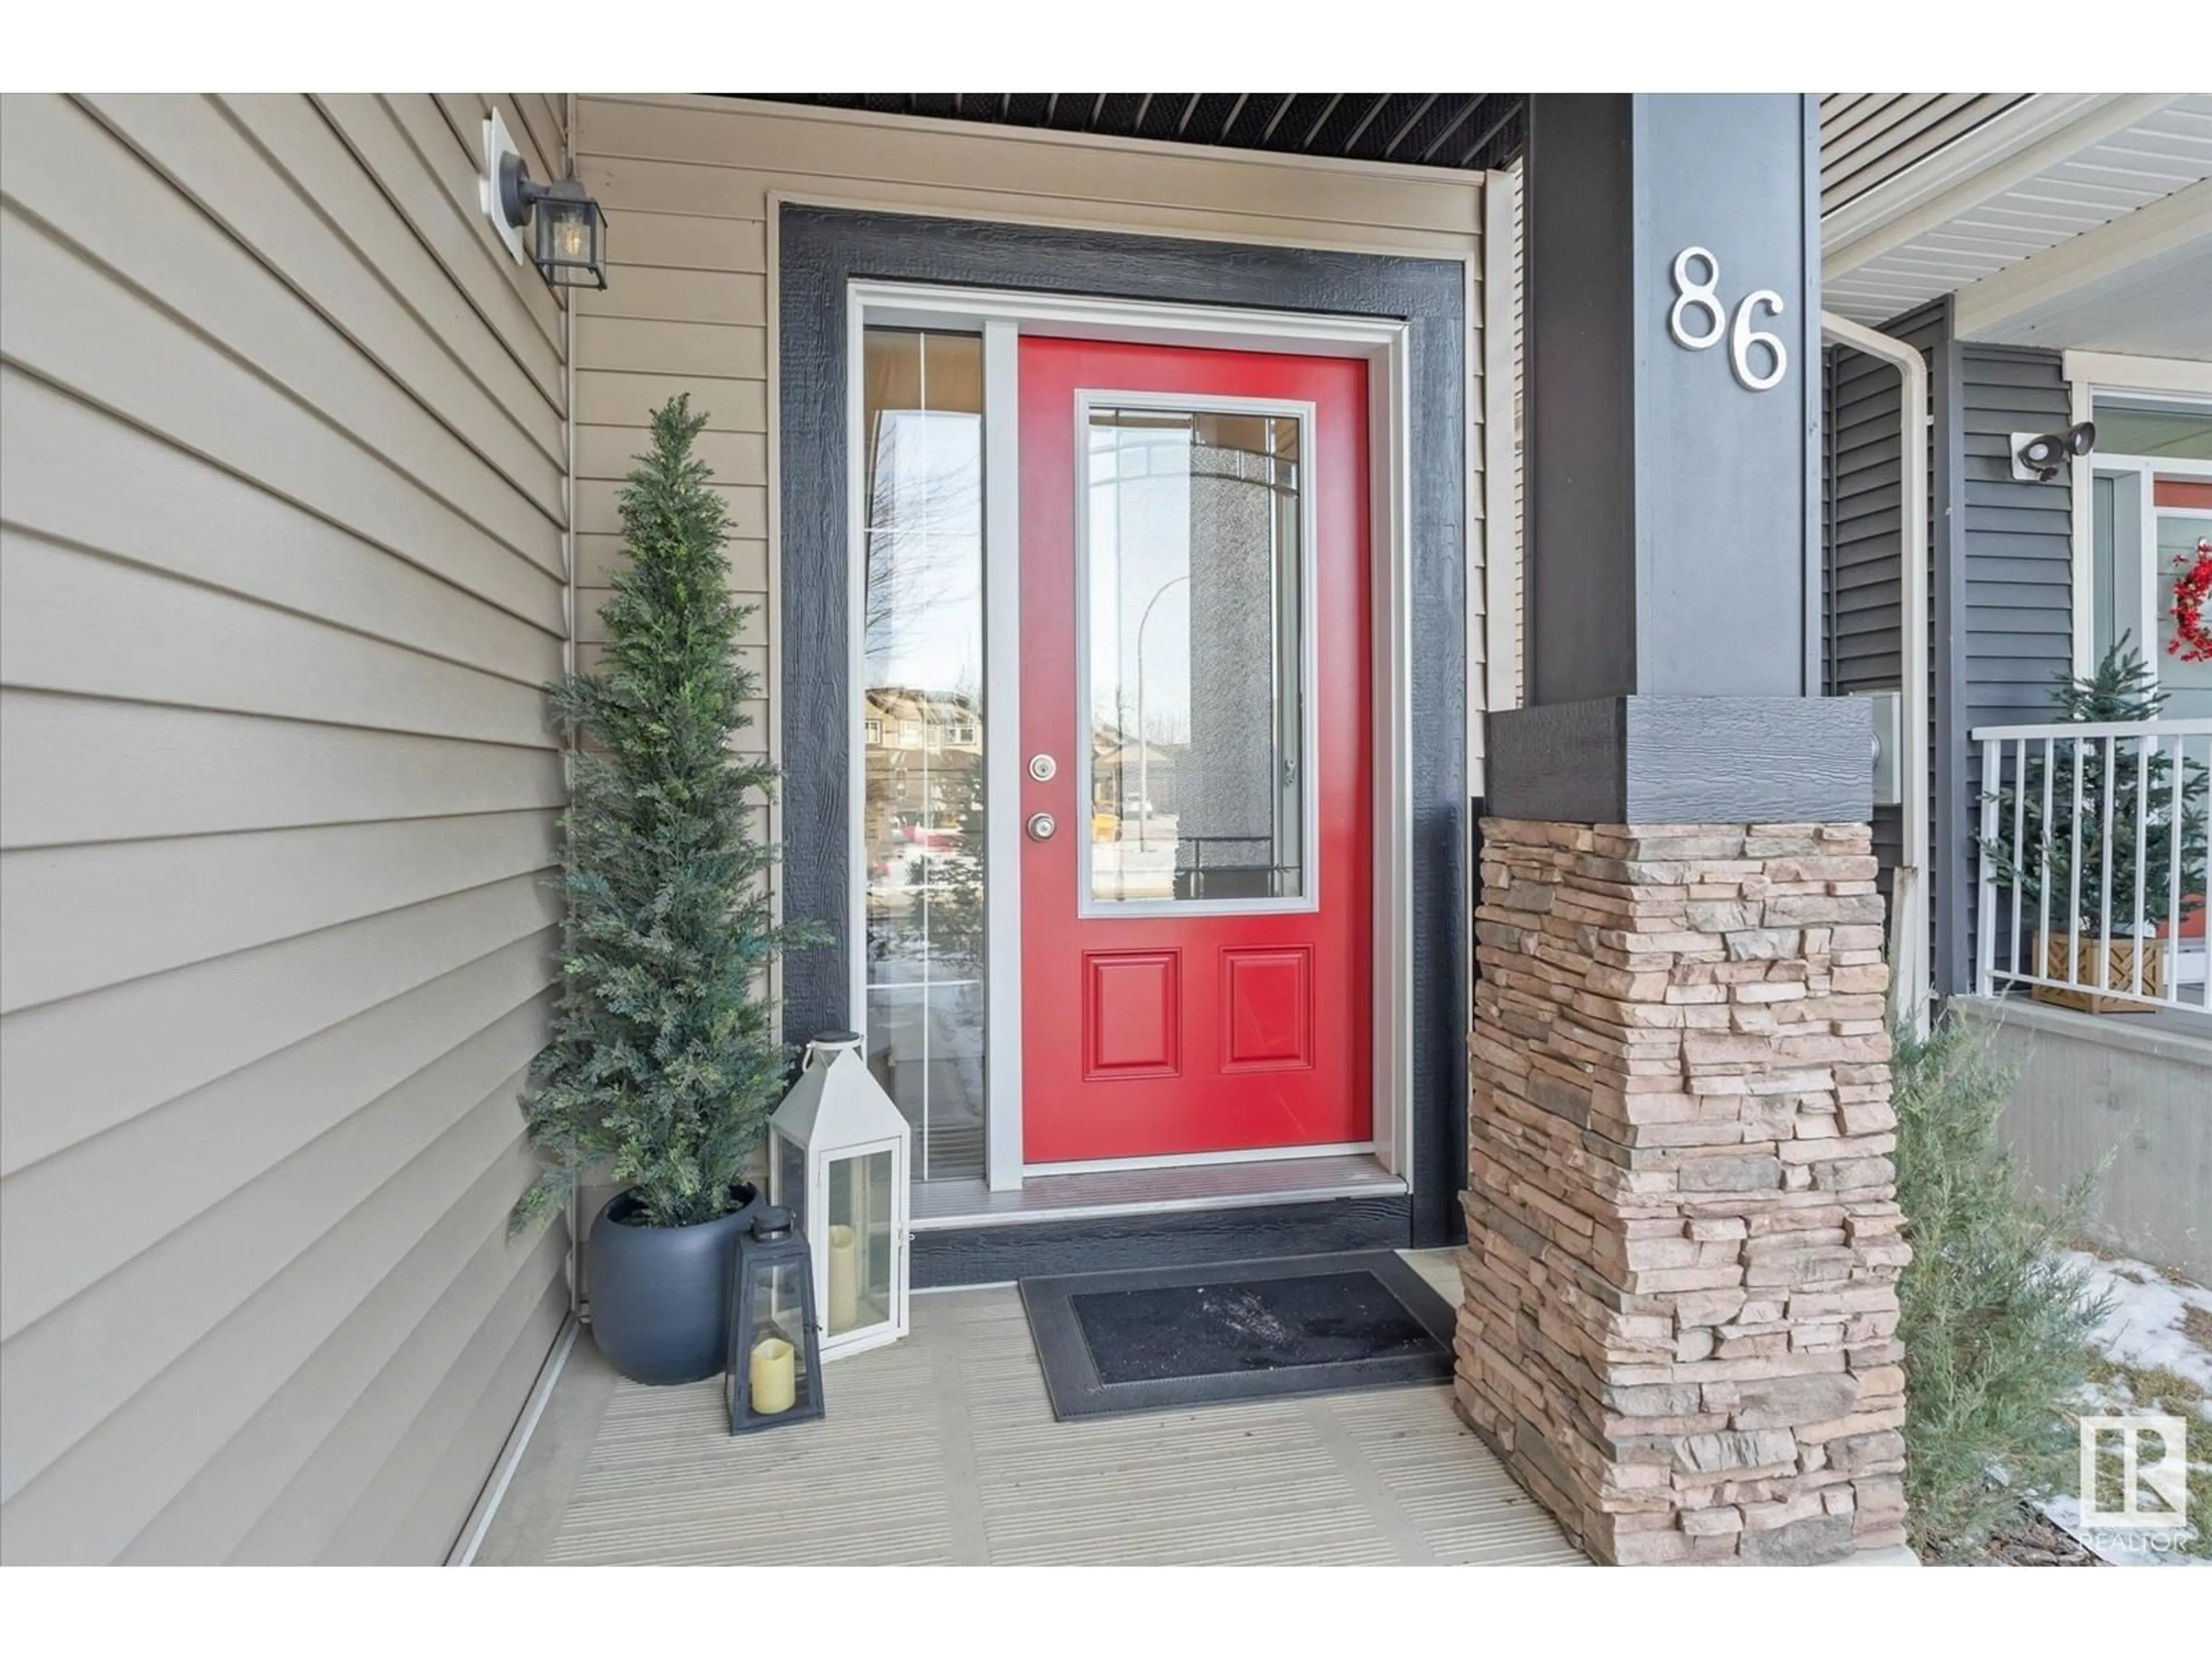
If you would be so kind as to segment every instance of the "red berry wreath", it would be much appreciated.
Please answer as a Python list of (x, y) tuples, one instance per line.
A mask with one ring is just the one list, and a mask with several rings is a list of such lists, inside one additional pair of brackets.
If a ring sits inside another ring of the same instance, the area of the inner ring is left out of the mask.
[(2212, 598), (2212, 538), (2198, 541), (2193, 563), (2177, 553), (2172, 562), (2184, 572), (2176, 580), (2172, 611), (2178, 630), (2166, 649), (2187, 663), (2212, 662), (2212, 626), (2208, 626), (2205, 612), (2208, 598)]

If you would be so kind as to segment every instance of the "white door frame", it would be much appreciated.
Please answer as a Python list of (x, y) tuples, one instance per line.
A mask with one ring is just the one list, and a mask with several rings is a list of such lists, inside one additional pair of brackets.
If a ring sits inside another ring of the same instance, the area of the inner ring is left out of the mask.
[[(2062, 371), (2069, 388), (2069, 422), (2078, 423), (2092, 420), (2097, 398), (2137, 399), (2187, 406), (2212, 399), (2212, 363), (2069, 349), (2062, 356)], [(2073, 458), (2069, 466), (2073, 668), (2075, 675), (2087, 675), (2094, 670), (2093, 480), (2097, 471), (2118, 471), (2154, 468), (2173, 476), (2212, 476), (2212, 464), (2180, 459), (2094, 453)], [(2144, 533), (2151, 535), (2152, 508), (2147, 481), (2143, 486)], [(2154, 659), (2147, 611), (2140, 637), (2147, 659)]]
[(2202, 510), (2158, 507), (2154, 487), (2160, 479), (2212, 483), (2212, 463), (2191, 458), (2096, 453), (2074, 461), (2074, 471), (2085, 481), (2075, 488), (2072, 592), (2078, 597), (2074, 606), (2074, 673), (2083, 677), (2094, 672), (2099, 654), (2095, 641), (2095, 549), (2093, 481), (2100, 476), (2130, 481), (2119, 487), (2135, 491), (2131, 520), (2137, 540), (2128, 562), (2136, 578), (2132, 592), (2121, 592), (2118, 582), (2120, 549), (2115, 525), (2115, 622), (2125, 624), (2149, 668), (2154, 684), (2160, 682), (2166, 614), (2159, 603), (2163, 572), (2157, 562), (2157, 522), (2160, 514), (2202, 514)]
[[(857, 738), (866, 659), (862, 331), (870, 325), (979, 332), (983, 339), (985, 504), (985, 780), (991, 811), (987, 841), (987, 1182), (992, 1190), (1012, 1190), (1048, 1166), (1024, 1164), (1021, 1109), (1020, 813), (996, 809), (1020, 793), (1018, 339), (1030, 335), (1364, 359), (1369, 365), (1373, 866), (1371, 942), (1373, 1154), (1413, 1188), (1412, 973), (1410, 328), (1404, 321), (858, 280), (847, 289), (847, 351), (848, 674), (855, 729), (848, 737), (851, 1002), (856, 1030), (866, 1030), (866, 750)], [(1351, 1148), (1306, 1148), (1117, 1162), (1121, 1167), (1305, 1157)]]

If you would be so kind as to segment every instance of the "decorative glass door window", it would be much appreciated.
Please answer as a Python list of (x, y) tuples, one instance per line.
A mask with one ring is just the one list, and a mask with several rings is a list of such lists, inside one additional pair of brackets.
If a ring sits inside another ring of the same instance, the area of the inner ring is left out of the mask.
[(979, 1176), (984, 1171), (986, 992), (984, 877), (986, 837), (981, 340), (975, 336), (873, 327), (863, 331), (864, 667), (857, 720), (865, 752), (864, 849), (866, 866), (866, 1019), (868, 1066), (913, 1127), (915, 1172), (921, 1179)]
[(1100, 392), (1079, 403), (1079, 687), (1089, 727), (1081, 751), (1090, 817), (1081, 830), (1080, 904), (1084, 914), (1310, 908), (1315, 902), (1310, 657), (1310, 501), (1303, 478), (1309, 411), (1295, 407), (1186, 407)]

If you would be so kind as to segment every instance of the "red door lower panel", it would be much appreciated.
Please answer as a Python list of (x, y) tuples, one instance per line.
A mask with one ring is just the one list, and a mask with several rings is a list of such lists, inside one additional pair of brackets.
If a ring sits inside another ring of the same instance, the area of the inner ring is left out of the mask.
[[(1049, 814), (1054, 832), (1022, 842), (1024, 1156), (1030, 1165), (1370, 1141), (1370, 729), (1366, 367), (1362, 361), (1029, 338), (1020, 355), (1023, 820)], [(1041, 755), (1054, 763), (1042, 781), (1026, 765)]]

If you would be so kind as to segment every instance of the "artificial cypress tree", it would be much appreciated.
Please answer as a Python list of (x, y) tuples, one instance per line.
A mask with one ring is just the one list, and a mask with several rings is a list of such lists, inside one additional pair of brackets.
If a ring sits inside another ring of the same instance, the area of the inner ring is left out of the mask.
[(538, 1058), (521, 1103), (532, 1145), (548, 1165), (512, 1211), (518, 1231), (556, 1211), (589, 1164), (635, 1190), (645, 1224), (684, 1226), (726, 1214), (786, 1079), (787, 1054), (775, 1039), (764, 982), (777, 951), (817, 935), (774, 921), (765, 879), (777, 853), (758, 828), (776, 778), (771, 766), (733, 752), (757, 677), (737, 659), (738, 635), (748, 612), (731, 598), (724, 547), (726, 510), (692, 445), (705, 422), (681, 396), (653, 412), (652, 441), (618, 499), (629, 560), (600, 613), (606, 632), (601, 667), (550, 686), (556, 723), (584, 741), (568, 755), (571, 804), (564, 816), (563, 888), (568, 899), (553, 1041)]

